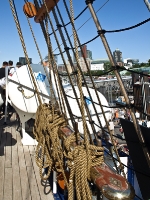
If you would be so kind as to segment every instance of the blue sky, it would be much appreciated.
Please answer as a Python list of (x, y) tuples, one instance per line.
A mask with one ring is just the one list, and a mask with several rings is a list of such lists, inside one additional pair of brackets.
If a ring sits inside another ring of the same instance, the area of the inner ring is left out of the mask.
[[(145, 4), (143, 0), (109, 0), (107, 4), (97, 13), (98, 18), (103, 29), (108, 30), (120, 29), (134, 25), (149, 18), (150, 18), (150, 13)], [(107, 33), (106, 37), (112, 52), (117, 48), (121, 50), (123, 54), (123, 58), (138, 58), (142, 62), (147, 62), (148, 59), (150, 59), (150, 22), (149, 22), (139, 27), (128, 31), (117, 33)], [(0, 32), (0, 66), (3, 61), (13, 60), (14, 64), (18, 61), (19, 57), (23, 57), (24, 55), (20, 41), (11, 11), (10, 6), (8, 0), (1, 0), (0, 13), (0, 23), (1, 27)], [(38, 63), (40, 60), (29, 28), (27, 22), (26, 18), (22, 10), (24, 4), (24, 0), (14, 0), (17, 10), (21, 26), (27, 49), (29, 57), (31, 57), (34, 63)], [(81, 43), (84, 43), (93, 38), (97, 35), (97, 31), (94, 23), (91, 18), (78, 32)], [(94, 41), (88, 44), (87, 48), (92, 51), (93, 59), (108, 58), (100, 38), (99, 38)], [(30, 19), (38, 44), (42, 54), (43, 58), (47, 55), (47, 50), (45, 41), (39, 24), (35, 23), (34, 19)], [(73, 0), (74, 6), (74, 16), (76, 17), (85, 7), (85, 0)], [(82, 15), (82, 16), (75, 21), (75, 25), (77, 29), (91, 16), (88, 8)], [(65, 23), (69, 21), (64, 8), (62, 0), (60, 0), (58, 4), (60, 9), (61, 9), (63, 18)], [(93, 4), (96, 11), (108, 0), (96, 0)], [(53, 46), (53, 51), (57, 46), (53, 36), (51, 38)], [(71, 27), (70, 24), (67, 28), (70, 35), (71, 35)], [(60, 43), (62, 43), (59, 36), (58, 31), (57, 33)], [(59, 63), (63, 62), (62, 61), (59, 55)], [(59, 53), (58, 48), (54, 53)], [(56, 28), (56, 25), (54, 21), (54, 27)], [(51, 17), (53, 21), (53, 17), (51, 13)], [(70, 1), (66, 0), (67, 4)]]

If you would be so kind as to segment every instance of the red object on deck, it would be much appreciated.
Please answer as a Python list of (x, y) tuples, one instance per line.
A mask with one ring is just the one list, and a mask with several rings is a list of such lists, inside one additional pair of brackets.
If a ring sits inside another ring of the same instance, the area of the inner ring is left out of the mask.
[(121, 199), (126, 200), (130, 200), (134, 198), (135, 194), (135, 192), (132, 186), (128, 183), (126, 179), (120, 175), (116, 173), (112, 170), (104, 163), (102, 165), (94, 167), (91, 168), (90, 173), (92, 181), (96, 184), (97, 188), (100, 189), (100, 190), (105, 197), (112, 200), (119, 200)]
[[(130, 200), (134, 198), (135, 194), (133, 187), (128, 183), (126, 179), (119, 174), (118, 174), (108, 166), (104, 163), (103, 164), (93, 167), (91, 167), (90, 172), (90, 176), (92, 181), (103, 194), (105, 197), (111, 200)], [(69, 126), (64, 126), (66, 127), (61, 127), (59, 130), (59, 136), (64, 139), (72, 135), (73, 131)], [(64, 181), (62, 175), (62, 173), (58, 178), (58, 183), (61, 188), (64, 189)], [(75, 143), (70, 145), (73, 147), (74, 147), (78, 144)]]

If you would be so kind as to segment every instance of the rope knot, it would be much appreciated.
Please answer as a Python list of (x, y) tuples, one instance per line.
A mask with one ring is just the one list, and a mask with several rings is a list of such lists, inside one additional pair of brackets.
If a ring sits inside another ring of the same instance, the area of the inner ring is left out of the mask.
[(58, 24), (57, 23), (57, 28), (62, 28), (63, 26), (64, 25)]
[(99, 30), (97, 31), (98, 35), (105, 34), (106, 32), (106, 30), (102, 29), (103, 30)]
[(69, 51), (70, 49), (70, 47), (65, 47), (64, 49), (65, 51)]

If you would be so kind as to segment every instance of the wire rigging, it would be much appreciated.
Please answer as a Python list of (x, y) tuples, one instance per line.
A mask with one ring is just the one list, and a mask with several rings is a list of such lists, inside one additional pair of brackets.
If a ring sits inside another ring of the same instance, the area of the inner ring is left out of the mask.
[(109, 30), (111, 31), (102, 30), (106, 33), (112, 33), (125, 31), (130, 30), (134, 28), (136, 28), (150, 21), (150, 18), (149, 18), (145, 20), (133, 26), (132, 26), (125, 28), (117, 30)]
[[(112, 31), (111, 32), (118, 32), (128, 30), (132, 28), (134, 28), (143, 24), (143, 23), (139, 23), (139, 24), (136, 25), (125, 29), (123, 29)], [(93, 39), (89, 41), (88, 42), (81, 45), (78, 47), (82, 47), (81, 46), (90, 42), (94, 40)], [(145, 19), (146, 22), (143, 22), (146, 23), (147, 22), (150, 21), (150, 17), (148, 21), (146, 20)], [(81, 15), (85, 10), (85, 9), (79, 14)], [(109, 32), (111, 31), (104, 31), (106, 32), (104, 33)], [(103, 5), (104, 6), (109, 0)], [(99, 35), (94, 38), (96, 39)], [(137, 195), (136, 196), (140, 199)], [(80, 29), (82, 27), (81, 25)], [(116, 160), (118, 161), (117, 158)], [(70, 21), (69, 23), (71, 23)], [(112, 69), (111, 71), (113, 71)], [(88, 100), (90, 100), (89, 98)], [(94, 101), (93, 103), (95, 103)], [(79, 15), (78, 16), (79, 18)], [(66, 25), (65, 24), (65, 26), (66, 26)], [(79, 29), (78, 28), (78, 30), (79, 30)], [(100, 34), (100, 33), (99, 32), (99, 34)], [(72, 35), (71, 34), (71, 36), (72, 36)], [(74, 48), (73, 47), (73, 49), (74, 49)], [(54, 51), (55, 51), (55, 50), (54, 49)], [(109, 72), (110, 72), (110, 71), (109, 70)], [(132, 72), (133, 72), (133, 71), (132, 70)], [(108, 73), (108, 72), (107, 71), (107, 73)], [(143, 73), (142, 72), (142, 74), (143, 74)]]
[[(144, 173), (140, 171), (138, 171), (128, 166), (123, 163), (121, 164), (124, 165), (126, 168), (131, 169), (131, 170), (136, 172), (142, 175), (150, 178), (150, 176), (149, 175)], [(104, 149), (106, 150), (104, 150), (107, 154), (111, 156), (108, 151), (107, 152), (105, 147)], [(117, 161), (119, 161), (115, 158), (113, 158)]]
[[(93, 18), (91, 17), (83, 23), (77, 30), (78, 31), (91, 19)], [(107, 0), (96, 12), (96, 13), (100, 11), (109, 1), (110, 0)], [(69, 37), (71, 38), (73, 35), (72, 33)], [(54, 52), (59, 48), (57, 48), (55, 49), (54, 50), (53, 52)], [(92, 42), (95, 37), (91, 40)], [(68, 41), (68, 39), (65, 40)], [(62, 42), (61, 46), (63, 44)], [(98, 37), (97, 35), (96, 37)], [(58, 53), (57, 55), (59, 55)], [(89, 43), (89, 42), (88, 41), (88, 43)], [(86, 42), (86, 44), (87, 44), (87, 43)], [(81, 44), (81, 46), (82, 46), (82, 45)]]
[[(78, 16), (74, 18), (74, 20), (78, 19), (87, 9), (88, 7), (87, 6), (77, 15)], [(64, 25), (62, 25), (62, 27), (66, 27), (68, 25), (72, 23), (70, 22), (69, 22)], [(53, 32), (49, 34), (50, 35), (54, 34), (53, 33)], [(57, 29), (59, 28), (55, 29), (55, 31), (59, 30)]]
[[(100, 34), (110, 33), (121, 32), (133, 29), (134, 28), (136, 28), (150, 21), (150, 18), (148, 18), (148, 19), (141, 22), (133, 26), (127, 28), (115, 30), (112, 30), (108, 31), (103, 29), (102, 31), (98, 31), (98, 35), (84, 43), (77, 47), (79, 47), (85, 45), (95, 40), (99, 37)], [(83, 25), (78, 29), (76, 30), (78, 31)], [(58, 49), (57, 47), (53, 52)], [(61, 54), (57, 54), (55, 55), (59, 55)], [(67, 47), (70, 49), (72, 48)], [(72, 35), (69, 36), (72, 37)], [(63, 53), (65, 52), (64, 50)], [(74, 47), (73, 49), (75, 49)]]

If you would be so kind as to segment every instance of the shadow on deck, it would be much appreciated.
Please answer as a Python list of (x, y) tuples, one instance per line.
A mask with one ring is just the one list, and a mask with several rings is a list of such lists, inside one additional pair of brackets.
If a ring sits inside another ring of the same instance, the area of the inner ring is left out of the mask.
[(35, 161), (35, 146), (23, 146), (21, 142), (21, 137), (20, 133), (15, 130), (18, 124), (14, 113), (11, 118), (8, 118), (7, 125), (3, 125), (4, 118), (0, 118), (0, 176), (0, 200), (52, 200), (53, 196), (51, 192), (49, 193), (46, 191), (50, 191), (50, 186), (46, 187), (41, 184), (41, 181), (38, 168)]

